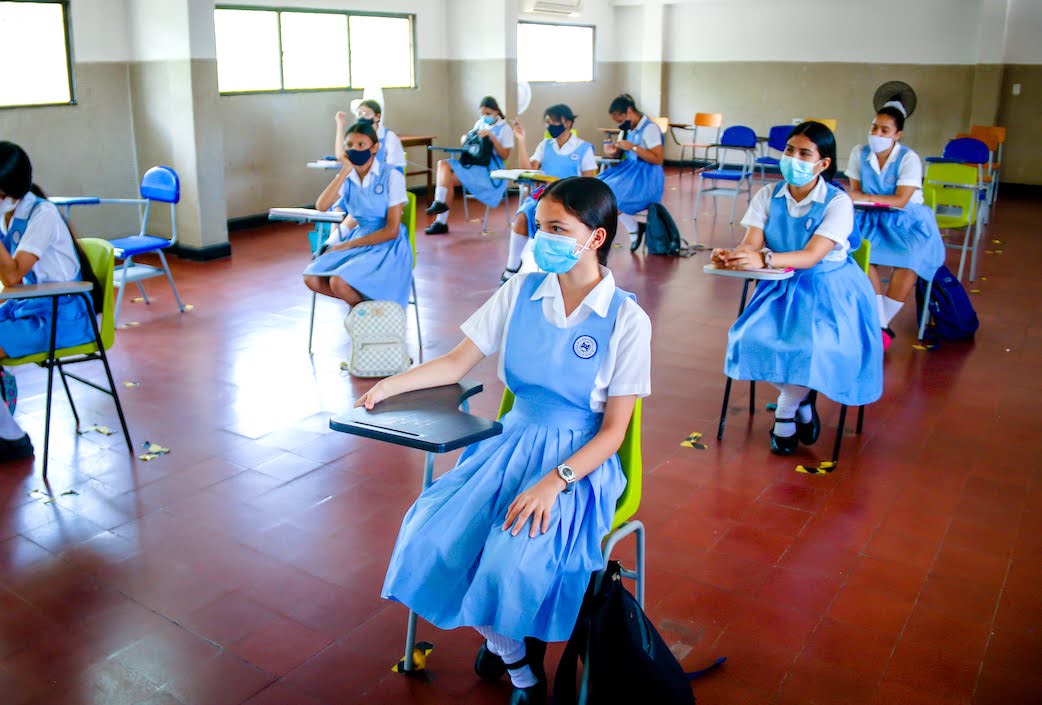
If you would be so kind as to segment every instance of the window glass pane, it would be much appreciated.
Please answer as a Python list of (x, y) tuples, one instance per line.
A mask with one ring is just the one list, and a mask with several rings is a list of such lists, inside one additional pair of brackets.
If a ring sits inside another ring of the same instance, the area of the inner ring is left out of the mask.
[(350, 86), (347, 39), (347, 16), (340, 14), (281, 12), (284, 88), (289, 89), (344, 88)]
[(218, 71), (218, 86), (220, 92), (268, 91), (280, 89), (279, 41), (277, 12), (271, 11), (215, 9), (214, 14)]
[(587, 82), (593, 80), (593, 52), (594, 31), (592, 27), (527, 23), (519, 23), (517, 44), (518, 62), (518, 79), (533, 82)]
[(64, 7), (59, 3), (17, 2), (0, 2), (0, 65), (5, 68), (0, 84), (0, 106), (32, 105), (69, 103), (72, 99), (68, 71), (67, 43), (65, 34)]
[(350, 47), (352, 75), (352, 86), (356, 88), (375, 87), (414, 87), (412, 27), (410, 18), (385, 17), (357, 15), (350, 17)]

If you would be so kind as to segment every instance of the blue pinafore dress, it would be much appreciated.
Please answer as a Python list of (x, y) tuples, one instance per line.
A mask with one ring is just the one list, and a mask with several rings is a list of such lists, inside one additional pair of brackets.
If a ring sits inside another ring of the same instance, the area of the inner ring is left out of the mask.
[[(863, 237), (871, 242), (870, 262), (875, 265), (891, 266), (913, 270), (921, 279), (932, 280), (937, 270), (945, 261), (945, 247), (932, 210), (927, 205), (909, 203), (900, 211), (855, 211), (856, 220)], [(898, 174), (901, 162), (907, 158), (918, 159), (917, 154), (906, 148), (901, 148), (897, 159), (879, 175), (873, 168), (871, 162), (875, 158), (867, 144), (861, 155), (861, 191), (867, 194), (892, 195), (896, 193)]]
[[(463, 165), (456, 157), (447, 161), (462, 185), (466, 188), (467, 192), (475, 197), (486, 206), (495, 207), (502, 201), (508, 185), (506, 180), (492, 179), (490, 175), (491, 171), (504, 168), (504, 164), (493, 146), (490, 164), (486, 166), (472, 165)], [(501, 121), (488, 129), (500, 142), (503, 130), (511, 129), (505, 121)]]
[[(544, 142), (543, 159), (540, 165), (540, 170), (546, 173), (561, 179), (581, 175), (582, 171), (581, 165), (585, 154), (593, 149), (589, 142), (582, 141), (579, 147), (569, 154), (560, 154), (557, 150), (555, 138), (546, 138)], [(535, 222), (535, 212), (537, 205), (537, 200), (529, 195), (518, 209), (517, 215), (525, 215), (529, 237), (534, 237), (536, 231)]]
[(501, 529), (512, 501), (594, 437), (604, 416), (590, 410), (590, 396), (621, 305), (632, 294), (617, 289), (605, 318), (593, 313), (577, 327), (559, 328), (545, 321), (541, 300), (530, 299), (546, 275), (532, 274), (523, 282), (511, 318), (503, 353), (506, 383), (516, 396), (514, 406), (501, 420), (504, 433), (466, 448), (455, 468), (436, 480), (423, 492), (405, 516), (391, 559), (381, 595), (405, 604), (440, 629), (490, 625), (495, 632), (519, 640), (529, 635), (547, 641), (566, 641), (572, 630), (591, 574), (602, 566), (601, 541), (611, 528), (616, 505), (626, 483), (617, 454), (575, 484), (573, 493), (559, 495), (552, 510), (549, 531), (529, 539), (530, 521), (516, 537)]
[[(810, 269), (796, 270), (790, 279), (759, 282), (748, 306), (729, 331), (724, 373), (734, 379), (798, 385), (808, 387), (841, 404), (862, 405), (876, 401), (882, 395), (882, 340), (880, 336), (876, 298), (869, 279), (849, 256), (841, 261), (821, 261)], [(812, 237), (823, 219), (827, 203), (841, 194), (840, 190), (828, 183), (825, 201), (814, 205), (806, 216), (795, 218), (789, 215), (785, 198), (771, 198), (769, 216), (764, 230), (767, 247), (780, 253), (801, 250)], [(788, 186), (783, 182), (774, 189), (774, 195)]]
[[(627, 152), (620, 163), (600, 173), (597, 177), (609, 186), (615, 195), (620, 213), (634, 214), (647, 209), (649, 205), (661, 201), (664, 189), (664, 171), (662, 165), (656, 165), (642, 160), (632, 150)], [(642, 144), (644, 130), (651, 129), (659, 130), (658, 125), (645, 117), (643, 126), (630, 131), (625, 138), (635, 144)]]
[[(0, 345), (9, 357), (15, 358), (47, 351), (50, 341), (52, 300), (42, 299), (8, 300), (0, 303)], [(58, 298), (58, 319), (56, 329), (56, 349), (71, 347), (93, 340), (94, 336), (89, 316), (93, 314), (93, 306), (89, 308), (82, 297), (69, 295)], [(38, 207), (54, 207), (35, 196), (26, 195), (36, 199), (25, 218), (13, 218), (7, 233), (2, 236), (2, 241), (9, 253), (13, 256), (33, 214)], [(31, 269), (23, 278), (23, 284), (48, 283), (39, 280), (35, 271)], [(78, 270), (73, 282), (81, 280), (81, 274)]]
[[(306, 276), (336, 276), (341, 278), (364, 297), (370, 300), (393, 301), (407, 308), (411, 288), (413, 256), (405, 223), (399, 226), (398, 236), (382, 243), (345, 250), (329, 251), (314, 259), (302, 273)], [(388, 183), (393, 169), (381, 164), (380, 174), (364, 189), (346, 178), (341, 188), (341, 198), (336, 204), (360, 223), (344, 237), (335, 226), (327, 245), (359, 238), (385, 228), (389, 201)]]

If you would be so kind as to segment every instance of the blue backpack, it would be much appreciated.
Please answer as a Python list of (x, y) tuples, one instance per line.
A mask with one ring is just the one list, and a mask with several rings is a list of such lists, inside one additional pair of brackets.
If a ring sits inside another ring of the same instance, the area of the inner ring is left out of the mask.
[[(971, 339), (979, 327), (979, 319), (965, 290), (957, 278), (946, 266), (941, 265), (934, 278), (929, 304), (930, 323), (927, 327), (933, 338), (954, 341)], [(927, 282), (920, 277), (917, 282), (916, 292), (917, 312), (921, 319), (926, 292)]]

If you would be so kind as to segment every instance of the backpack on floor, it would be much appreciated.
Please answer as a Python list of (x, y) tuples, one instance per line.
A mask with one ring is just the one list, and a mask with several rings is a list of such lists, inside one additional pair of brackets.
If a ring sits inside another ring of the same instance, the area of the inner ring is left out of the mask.
[(611, 560), (607, 573), (598, 590), (594, 589), (596, 576), (590, 582), (574, 629), (559, 663), (554, 682), (554, 701), (556, 705), (573, 705), (577, 703), (576, 681), (578, 660), (582, 657), (589, 672), (587, 705), (631, 705), (635, 703), (653, 703), (657, 705), (695, 705), (691, 681), (722, 664), (725, 659), (718, 659), (711, 667), (692, 673), (686, 673), (635, 599), (621, 583), (621, 564)]
[[(647, 220), (644, 235), (646, 241), (647, 253), (654, 255), (677, 256), (690, 257), (695, 251), (680, 235), (678, 227), (668, 210), (661, 203), (653, 203), (648, 208)], [(631, 250), (636, 252), (640, 245), (640, 236), (631, 246)]]
[(0, 367), (0, 395), (12, 415), (14, 414), (17, 402), (17, 388), (16, 379), (14, 375), (7, 372), (4, 368)]
[(387, 377), (401, 372), (409, 367), (410, 363), (406, 341), (406, 313), (399, 304), (389, 301), (364, 301), (353, 307), (344, 323), (351, 340), (351, 356), (348, 368), (351, 375), (358, 377)]
[[(929, 305), (930, 320), (927, 328), (933, 338), (956, 341), (971, 339), (979, 327), (979, 320), (967, 294), (958, 279), (946, 266), (942, 265), (934, 276)], [(923, 278), (917, 279), (916, 294), (917, 313), (921, 321), (927, 283)]]

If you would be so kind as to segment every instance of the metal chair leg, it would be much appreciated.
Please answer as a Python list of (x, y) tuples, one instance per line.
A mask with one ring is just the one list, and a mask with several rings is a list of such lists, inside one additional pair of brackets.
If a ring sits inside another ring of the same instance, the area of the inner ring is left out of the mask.
[(418, 357), (420, 362), (423, 362), (423, 349), (422, 332), (420, 322), (420, 317), (418, 305), (418, 297), (416, 287), (415, 279), (413, 279), (411, 284), (412, 292), (412, 300), (410, 303), (413, 305), (416, 323), (419, 353)]
[[(402, 667), (404, 672), (410, 672), (414, 670), (413, 655), (415, 644), (417, 621), (417, 616), (415, 612), (410, 610), (408, 616), (406, 635), (406, 643)], [(432, 480), (434, 464), (434, 454), (428, 451), (425, 455), (425, 465), (422, 488), (425, 489), (431, 484)]]
[(486, 207), (482, 227), (482, 233), (488, 233), (488, 222), (490, 210), (490, 207), (486, 205)]
[[(58, 307), (58, 297), (52, 297), (51, 316), (51, 328), (49, 340), (47, 389), (45, 419), (45, 432), (42, 474), (45, 481), (47, 478), (49, 455), (49, 445), (53, 382), (54, 365), (56, 345), (56, 338)], [(96, 339), (100, 344), (100, 337), (96, 335)]]
[(181, 312), (184, 312), (185, 307), (180, 297), (167, 261), (162, 250), (158, 250), (157, 252), (163, 266), (163, 269), (171, 287), (179, 308)]
[(756, 381), (750, 381), (750, 394), (749, 413), (751, 417), (755, 413), (756, 405)]
[(146, 305), (150, 305), (150, 301), (141, 281), (139, 279), (136, 284), (143, 301)]
[(66, 376), (60, 363), (56, 362), (58, 369), (59, 375), (63, 384), (75, 421), (75, 426), (77, 434), (82, 433), (80, 420), (67, 380)]
[(312, 349), (314, 325), (317, 293), (313, 291), (312, 293), (310, 315), (309, 326), (308, 349), (309, 356), (313, 354)]
[(933, 280), (931, 278), (928, 282), (924, 299), (924, 303), (918, 333), (918, 340), (923, 340), (924, 333), (930, 317), (930, 311), (929, 304), (932, 291)]
[(717, 435), (717, 440), (720, 441), (723, 437), (727, 411), (733, 379), (727, 376), (725, 386)]
[(461, 186), (462, 198), (464, 211), (464, 215), (465, 221), (469, 221), (468, 195), (467, 191), (465, 187)]
[(856, 429), (856, 434), (861, 435), (863, 427), (864, 416), (865, 406), (860, 406), (859, 408)]
[(840, 408), (840, 414), (836, 437), (835, 438), (832, 456), (832, 462), (837, 463), (838, 461), (845, 424), (845, 420), (847, 411), (847, 405), (843, 404)]
[(128, 270), (132, 265), (132, 258), (126, 258), (123, 262), (122, 266), (119, 268), (122, 272), (121, 282), (119, 286), (119, 292), (116, 299), (114, 317), (114, 324), (118, 326), (122, 303), (127, 283)]

